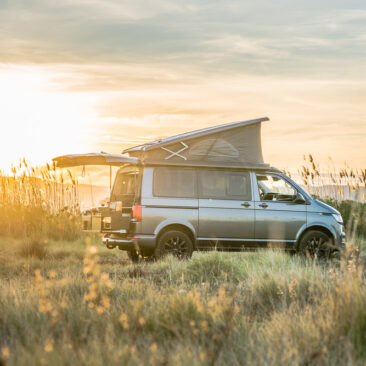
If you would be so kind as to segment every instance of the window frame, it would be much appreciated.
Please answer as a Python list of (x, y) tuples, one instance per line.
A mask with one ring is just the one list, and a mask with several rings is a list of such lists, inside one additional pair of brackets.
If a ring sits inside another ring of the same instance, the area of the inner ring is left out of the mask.
[[(200, 169), (202, 170), (198, 170), (197, 178), (198, 196), (199, 199), (209, 199), (218, 200), (239, 201), (253, 201), (253, 197), (252, 184), (251, 175), (250, 171), (235, 170), (223, 169)], [(223, 197), (215, 196), (207, 197), (203, 196), (202, 191), (202, 187), (201, 174), (208, 171), (222, 172), (223, 174), (234, 173), (238, 175), (246, 175), (247, 177), (247, 181), (249, 186), (247, 190), (248, 195), (247, 197), (233, 196), (227, 196)]]
[[(281, 203), (289, 204), (290, 203), (295, 203), (296, 197), (300, 191), (299, 192), (298, 188), (287, 179), (281, 175), (274, 173), (261, 173), (255, 172), (255, 178), (257, 194), (260, 202), (264, 202)], [(295, 199), (291, 201), (280, 201), (266, 200), (262, 200), (261, 197), (259, 189), (257, 176), (270, 176), (278, 178), (283, 180), (292, 187), (295, 191)]]
[[(184, 199), (197, 199), (198, 197), (197, 169), (192, 168), (178, 167), (166, 167), (162, 166), (164, 167), (155, 167), (153, 171), (152, 189), (152, 193), (153, 197), (158, 198), (165, 198)], [(194, 177), (194, 195), (189, 197), (185, 197), (168, 195), (158, 195), (156, 191), (157, 189), (157, 183), (156, 177), (160, 169), (175, 170), (188, 170), (193, 172)]]

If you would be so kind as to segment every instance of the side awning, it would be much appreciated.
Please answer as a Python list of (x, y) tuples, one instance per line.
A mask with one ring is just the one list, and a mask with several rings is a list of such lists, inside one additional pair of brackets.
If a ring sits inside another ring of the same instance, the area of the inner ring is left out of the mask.
[(139, 163), (139, 159), (136, 157), (130, 157), (121, 155), (117, 155), (102, 153), (90, 153), (88, 154), (77, 154), (65, 155), (57, 157), (52, 160), (56, 163), (58, 168), (65, 168), (78, 166), (93, 165), (119, 166), (126, 164), (131, 164), (136, 165)]

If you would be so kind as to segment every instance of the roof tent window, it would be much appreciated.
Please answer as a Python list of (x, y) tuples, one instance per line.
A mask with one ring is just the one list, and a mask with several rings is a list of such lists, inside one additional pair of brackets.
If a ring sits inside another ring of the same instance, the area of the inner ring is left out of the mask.
[(153, 190), (154, 196), (161, 197), (188, 198), (196, 197), (196, 175), (195, 170), (191, 169), (167, 168), (156, 168), (154, 171), (154, 175)]
[(218, 138), (217, 139), (211, 138), (201, 140), (192, 145), (189, 151), (189, 156), (192, 158), (198, 157), (202, 159), (211, 160), (217, 158), (231, 158), (235, 159), (239, 158), (239, 153), (237, 149), (233, 145), (226, 141), (222, 139)]
[(200, 191), (200, 198), (215, 199), (244, 200), (251, 200), (251, 191), (250, 176), (248, 172), (241, 172), (218, 170), (204, 170), (199, 173)]

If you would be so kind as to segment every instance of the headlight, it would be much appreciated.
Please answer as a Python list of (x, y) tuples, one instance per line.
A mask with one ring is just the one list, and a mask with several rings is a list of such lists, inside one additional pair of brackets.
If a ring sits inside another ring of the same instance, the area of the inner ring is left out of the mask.
[(332, 214), (333, 217), (338, 223), (343, 224), (343, 219), (341, 215), (339, 214)]
[(102, 220), (104, 224), (111, 224), (111, 217), (104, 217), (103, 220)]

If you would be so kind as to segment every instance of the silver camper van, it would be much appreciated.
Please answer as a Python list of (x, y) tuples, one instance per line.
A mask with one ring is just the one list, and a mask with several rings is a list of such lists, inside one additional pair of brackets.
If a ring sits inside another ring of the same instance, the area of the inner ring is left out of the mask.
[(243, 251), (264, 248), (279, 248), (304, 254), (313, 257), (326, 257), (345, 246), (345, 233), (341, 215), (337, 210), (315, 199), (285, 174), (263, 162), (260, 134), (261, 123), (269, 118), (260, 118), (253, 120), (231, 123), (186, 133), (124, 150), (122, 155), (98, 154), (66, 155), (54, 159), (60, 168), (81, 165), (103, 165), (120, 166), (111, 191), (109, 207), (102, 210), (101, 229), (104, 244), (110, 249), (117, 248), (127, 251), (131, 259), (136, 261), (142, 258), (159, 258), (169, 253), (179, 258), (189, 258), (195, 250)]

